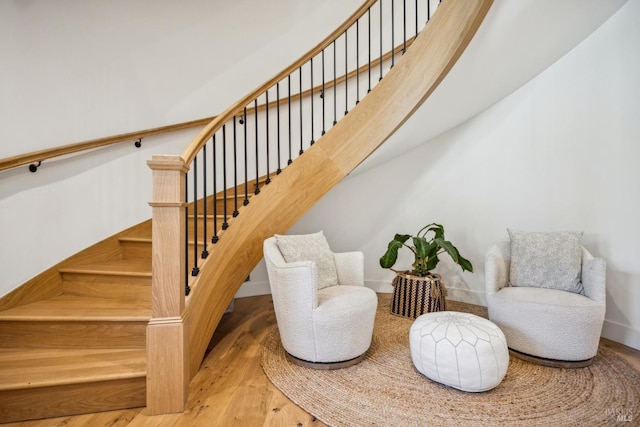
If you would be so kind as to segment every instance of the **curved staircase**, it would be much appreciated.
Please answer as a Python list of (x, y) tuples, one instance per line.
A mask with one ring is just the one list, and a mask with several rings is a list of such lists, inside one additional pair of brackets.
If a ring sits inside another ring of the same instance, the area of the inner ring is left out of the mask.
[[(0, 423), (145, 406), (146, 402), (146, 329), (151, 316), (152, 236), (150, 219), (99, 243), (53, 267), (10, 296), (27, 301), (0, 312)], [(28, 302), (29, 296), (21, 295), (20, 290), (36, 287), (38, 283), (51, 290), (52, 296)], [(222, 210), (224, 195), (220, 193), (217, 198), (218, 209)], [(214, 219), (210, 215), (206, 219), (212, 228)], [(4, 298), (5, 305), (12, 302), (9, 298)], [(201, 217), (199, 223), (202, 228), (205, 218)], [(208, 201), (212, 211), (212, 197)]]
[[(186, 213), (184, 199), (169, 200), (164, 193), (152, 202), (154, 218), (107, 239), (53, 267), (0, 300), (0, 422), (93, 412), (147, 405), (151, 413), (176, 412), (183, 406), (189, 381), (198, 369), (210, 338), (225, 310), (242, 283), (262, 257), (262, 241), (275, 233), (284, 233), (318, 200), (385, 141), (420, 105), (438, 85), (464, 50), (490, 7), (492, 0), (447, 0), (438, 9), (438, 14), (380, 82), (340, 120), (291, 164), (254, 185), (261, 194), (239, 208), (240, 214), (227, 217), (226, 200), (236, 188), (206, 199), (210, 214), (201, 214), (193, 207), (204, 204), (192, 202)], [(184, 280), (192, 289), (187, 297), (173, 282), (160, 292), (154, 287), (163, 277), (155, 272), (167, 265), (155, 249), (166, 236), (173, 238), (164, 247), (185, 246), (187, 256), (177, 265), (199, 265), (199, 275)], [(241, 101), (222, 114), (204, 129), (183, 155), (169, 160), (156, 158), (150, 163), (155, 173), (175, 168), (177, 175), (184, 177), (201, 149), (248, 101)], [(225, 223), (213, 244), (197, 237), (182, 241), (183, 231), (192, 236), (190, 227), (202, 227), (206, 221), (210, 229)], [(168, 232), (157, 228), (168, 208), (178, 215), (199, 218)], [(208, 248), (208, 257), (197, 262), (189, 247)], [(184, 189), (183, 180), (174, 193)], [(163, 298), (170, 293), (173, 300)]]

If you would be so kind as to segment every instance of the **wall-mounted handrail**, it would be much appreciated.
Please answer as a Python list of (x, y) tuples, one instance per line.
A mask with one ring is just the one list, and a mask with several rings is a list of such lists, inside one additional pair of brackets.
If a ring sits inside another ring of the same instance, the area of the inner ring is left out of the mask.
[(169, 125), (100, 138), (85, 141), (31, 152), (2, 159), (0, 159), (0, 171), (9, 169), (29, 164), (37, 163), (49, 159), (72, 154), (92, 149), (104, 147), (128, 141), (133, 142), (143, 138), (156, 135), (190, 128), (202, 126), (210, 122), (215, 116)]

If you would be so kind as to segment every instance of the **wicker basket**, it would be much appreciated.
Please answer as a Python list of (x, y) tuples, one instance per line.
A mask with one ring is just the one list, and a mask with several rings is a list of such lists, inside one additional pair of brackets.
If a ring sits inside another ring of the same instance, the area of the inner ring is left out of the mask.
[(423, 277), (413, 275), (408, 272), (398, 272), (396, 277), (392, 283), (394, 289), (391, 307), (391, 313), (402, 317), (415, 318), (425, 313), (446, 310), (446, 299), (447, 291), (438, 274), (429, 274)]

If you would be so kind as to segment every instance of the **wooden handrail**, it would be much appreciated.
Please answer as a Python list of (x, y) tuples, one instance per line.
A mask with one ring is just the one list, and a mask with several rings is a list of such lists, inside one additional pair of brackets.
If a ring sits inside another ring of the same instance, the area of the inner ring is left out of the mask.
[(153, 128), (85, 141), (27, 153), (10, 157), (4, 159), (0, 159), (0, 171), (53, 158), (71, 154), (96, 148), (104, 147), (126, 141), (133, 141), (142, 138), (159, 134), (201, 126), (210, 122), (216, 116), (204, 118), (160, 127)]
[(186, 165), (190, 165), (193, 160), (202, 147), (223, 125), (236, 116), (250, 103), (287, 76), (305, 64), (312, 58), (319, 54), (363, 16), (366, 11), (379, 0), (366, 0), (348, 19), (321, 42), (289, 66), (238, 101), (232, 105), (226, 110), (215, 118), (207, 125), (203, 129), (193, 140), (181, 156)]

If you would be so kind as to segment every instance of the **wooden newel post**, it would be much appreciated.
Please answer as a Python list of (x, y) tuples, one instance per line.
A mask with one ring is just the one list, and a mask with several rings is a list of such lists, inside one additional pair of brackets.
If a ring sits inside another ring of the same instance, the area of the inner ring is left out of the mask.
[(186, 319), (184, 311), (185, 303), (185, 217), (185, 177), (188, 169), (179, 156), (154, 155), (148, 163), (153, 172), (152, 227), (152, 318), (147, 327), (147, 413), (151, 415), (180, 412), (184, 411), (190, 379), (189, 370), (188, 343)]

